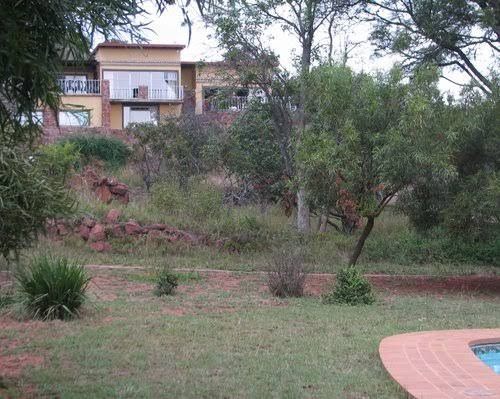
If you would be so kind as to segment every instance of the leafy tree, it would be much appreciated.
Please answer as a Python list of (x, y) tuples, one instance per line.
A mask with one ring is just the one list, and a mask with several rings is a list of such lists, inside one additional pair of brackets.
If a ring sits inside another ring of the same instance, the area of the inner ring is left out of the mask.
[(488, 240), (494, 238), (500, 222), (499, 218), (498, 175), (500, 171), (500, 112), (498, 98), (494, 95), (485, 98), (472, 90), (465, 91), (459, 103), (449, 105), (447, 119), (451, 129), (455, 131), (457, 136), (453, 146), (451, 161), (458, 172), (449, 179), (443, 179), (431, 173), (422, 174), (412, 187), (401, 195), (398, 202), (404, 213), (408, 215), (412, 224), (419, 232), (426, 232), (437, 226), (444, 226), (447, 232), (456, 237), (468, 240)]
[(485, 54), (491, 53), (497, 60), (500, 52), (500, 7), (496, 0), (381, 0), (366, 0), (366, 12), (377, 22), (372, 33), (372, 38), (380, 52), (393, 52), (403, 57), (405, 66), (411, 69), (429, 63), (434, 63), (441, 67), (451, 67), (465, 72), (480, 89), (489, 94), (494, 90), (494, 81), (483, 68)]
[(190, 177), (206, 173), (213, 165), (207, 156), (209, 145), (218, 133), (218, 128), (215, 124), (204, 122), (194, 115), (189, 114), (179, 117), (165, 118), (157, 124), (132, 124), (127, 131), (136, 139), (135, 146), (138, 162), (145, 186), (148, 190), (158, 179), (172, 177), (178, 180), (180, 186), (185, 188)]
[[(273, 24), (279, 25), (297, 39), (300, 44), (297, 66), (298, 87), (295, 140), (299, 143), (307, 124), (307, 114), (305, 110), (306, 101), (310, 92), (306, 86), (314, 55), (318, 50), (317, 32), (327, 25), (330, 33), (335, 26), (336, 20), (359, 2), (344, 0), (295, 0), (291, 1), (277, 0), (253, 0), (251, 1), (233, 1), (226, 3), (222, 2), (212, 6), (205, 15), (207, 20), (216, 27), (216, 35), (222, 47), (226, 50), (228, 59), (237, 61), (233, 64), (236, 70), (243, 69), (246, 83), (257, 85), (262, 89), (271, 108), (274, 122), (281, 135), (280, 147), (286, 165), (291, 164), (295, 154), (287, 148), (292, 141), (292, 119), (288, 111), (289, 100), (286, 96), (278, 96), (274, 83), (278, 82), (281, 87), (286, 86), (287, 74), (280, 71), (278, 59), (265, 43), (268, 27)], [(309, 214), (303, 182), (301, 165), (296, 164), (293, 171), (298, 180), (297, 199), (297, 226), (300, 231), (308, 231), (310, 227)], [(287, 166), (288, 172), (292, 172), (291, 166)]]
[(276, 130), (271, 118), (268, 104), (263, 104), (255, 102), (238, 117), (225, 136), (219, 150), (221, 163), (228, 177), (236, 177), (238, 185), (242, 188), (243, 197), (254, 194), (262, 201), (276, 201), (281, 199), (286, 180), (286, 169), (280, 156)]
[[(103, 37), (107, 39), (118, 38), (125, 34), (135, 40), (142, 40), (141, 30), (145, 25), (137, 22), (139, 16), (145, 14), (145, 0), (99, 0), (95, 1), (77, 0), (42, 1), (38, 0), (4, 0), (0, 9), (0, 106), (0, 212), (1, 254), (6, 256), (28, 245), (43, 228), (46, 219), (68, 211), (69, 205), (63, 187), (52, 180), (48, 181), (31, 161), (32, 145), (40, 135), (40, 129), (34, 117), (36, 109), (47, 106), (57, 109), (60, 94), (57, 80), (64, 59), (81, 60), (86, 59), (95, 37)], [(161, 12), (171, 0), (156, 0), (157, 7)]]
[(401, 72), (394, 70), (386, 76), (380, 75), (374, 77), (364, 74), (355, 74), (345, 67), (327, 66), (316, 69), (310, 78), (316, 94), (310, 103), (313, 122), (304, 139), (301, 149), (302, 163), (315, 166), (318, 160), (336, 176), (338, 188), (347, 190), (355, 201), (358, 212), (366, 221), (349, 261), (349, 265), (355, 265), (366, 240), (373, 228), (376, 219), (399, 192), (413, 183), (417, 177), (428, 170), (438, 175), (448, 176), (454, 172), (449, 163), (449, 143), (452, 139), (443, 120), (444, 106), (436, 86), (437, 74), (435, 70), (425, 69), (414, 76), (410, 84), (403, 84)]

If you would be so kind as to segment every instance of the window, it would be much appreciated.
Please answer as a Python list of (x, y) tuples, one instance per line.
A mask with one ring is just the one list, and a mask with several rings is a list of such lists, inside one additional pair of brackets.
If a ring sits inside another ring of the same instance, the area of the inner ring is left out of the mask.
[(103, 71), (103, 79), (110, 81), (110, 88), (111, 98), (137, 98), (139, 93), (138, 86), (143, 86), (148, 87), (149, 93), (155, 98), (163, 99), (164, 98), (170, 98), (174, 99), (178, 98), (179, 77), (177, 71)]
[[(32, 113), (31, 118), (32, 123), (38, 125), (42, 125), (43, 123), (43, 111), (36, 111)], [(20, 119), (20, 123), (23, 125), (27, 124), (29, 119), (30, 118), (26, 115), (22, 115)]]
[(131, 123), (152, 123), (156, 124), (157, 120), (158, 111), (158, 107), (154, 106), (143, 106), (139, 107), (131, 106), (125, 106), (123, 109), (123, 122), (125, 128)]
[(90, 126), (90, 112), (87, 110), (67, 110), (65, 111), (59, 111), (59, 124), (62, 126)]

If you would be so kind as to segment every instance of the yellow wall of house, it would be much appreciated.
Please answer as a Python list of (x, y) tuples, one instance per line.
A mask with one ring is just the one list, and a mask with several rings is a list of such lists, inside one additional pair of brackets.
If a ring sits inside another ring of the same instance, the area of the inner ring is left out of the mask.
[(183, 65), (181, 69), (181, 82), (185, 89), (190, 90), (194, 89), (196, 86), (196, 66), (194, 65)]
[(181, 111), (182, 105), (180, 104), (160, 104), (159, 106), (159, 110), (160, 118), (165, 117), (179, 116), (181, 115)]
[(110, 124), (111, 128), (116, 129), (122, 129), (123, 127), (123, 111), (122, 104), (118, 104), (114, 103), (112, 105), (111, 103), (110, 118)]
[(90, 127), (100, 127), (102, 123), (102, 109), (101, 96), (75, 96), (62, 96), (62, 101), (61, 110), (90, 110)]
[(111, 62), (138, 63), (165, 63), (172, 62), (179, 63), (180, 59), (181, 49), (175, 49), (141, 48), (98, 48), (94, 58), (100, 63)]
[(203, 113), (203, 94), (204, 88), (230, 86), (238, 85), (236, 74), (225, 66), (224, 64), (217, 63), (211, 64), (200, 65), (196, 67), (196, 86), (195, 90), (196, 106), (195, 111), (197, 115)]

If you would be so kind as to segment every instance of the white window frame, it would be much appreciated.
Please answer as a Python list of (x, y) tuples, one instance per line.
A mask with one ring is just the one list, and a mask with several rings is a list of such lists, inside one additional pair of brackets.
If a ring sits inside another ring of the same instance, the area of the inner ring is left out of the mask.
[[(60, 110), (58, 114), (59, 125), (62, 126), (87, 127), (90, 126), (90, 110)], [(71, 121), (71, 117), (67, 118), (66, 117), (67, 114), (72, 114), (74, 119)], [(74, 116), (77, 114), (86, 114), (81, 118)]]

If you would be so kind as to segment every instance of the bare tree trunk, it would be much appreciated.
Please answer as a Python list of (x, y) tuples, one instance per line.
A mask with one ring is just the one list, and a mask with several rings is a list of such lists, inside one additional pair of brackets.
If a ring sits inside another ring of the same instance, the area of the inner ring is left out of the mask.
[(369, 216), (366, 224), (363, 230), (361, 235), (358, 240), (351, 256), (348, 262), (349, 266), (355, 266), (364, 246), (366, 240), (372, 230), (374, 226), (374, 222), (375, 218), (374, 216)]
[(297, 229), (301, 232), (306, 232), (310, 231), (310, 215), (309, 208), (306, 201), (306, 193), (304, 188), (300, 188), (297, 193)]
[(322, 233), (326, 232), (328, 223), (328, 213), (326, 212), (320, 215), (319, 224), (319, 232)]

